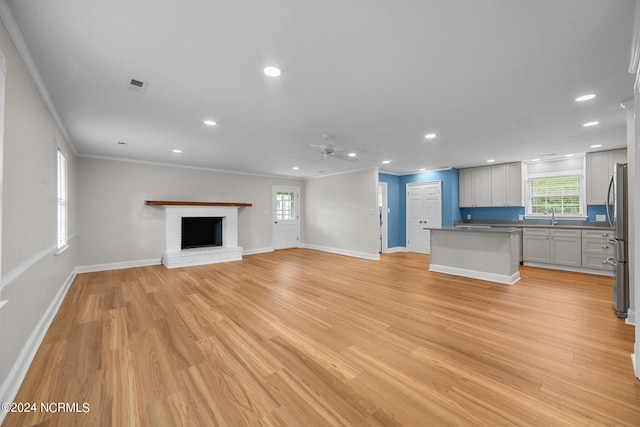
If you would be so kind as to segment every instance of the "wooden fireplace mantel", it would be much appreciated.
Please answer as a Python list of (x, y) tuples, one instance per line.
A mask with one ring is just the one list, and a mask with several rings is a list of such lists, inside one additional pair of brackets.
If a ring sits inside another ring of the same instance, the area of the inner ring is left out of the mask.
[(153, 206), (216, 206), (239, 207), (251, 207), (253, 203), (231, 202), (205, 202), (183, 201), (166, 201), (150, 200), (146, 200), (144, 205)]

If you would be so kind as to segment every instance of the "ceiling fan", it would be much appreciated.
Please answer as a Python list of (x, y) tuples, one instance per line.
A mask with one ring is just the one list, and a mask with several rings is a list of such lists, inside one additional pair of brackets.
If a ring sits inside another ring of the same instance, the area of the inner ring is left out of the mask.
[(341, 150), (337, 150), (336, 146), (328, 142), (332, 140), (333, 136), (329, 134), (323, 134), (322, 137), (325, 141), (327, 141), (324, 145), (310, 144), (309, 145), (314, 148), (319, 149), (319, 153), (322, 159), (331, 158), (353, 162), (358, 161), (356, 150), (351, 149)]

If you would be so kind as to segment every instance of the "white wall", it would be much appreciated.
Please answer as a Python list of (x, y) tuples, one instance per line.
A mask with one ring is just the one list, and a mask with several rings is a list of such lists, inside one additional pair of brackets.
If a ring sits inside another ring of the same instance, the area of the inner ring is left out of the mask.
[(75, 233), (75, 205), (76, 199), (75, 158), (36, 87), (4, 24), (0, 24), (0, 50), (6, 58), (5, 104), (3, 180), (2, 252), (2, 300), (9, 300), (0, 310), (0, 401), (10, 398), (21, 380), (19, 370), (24, 370), (37, 346), (42, 320), (50, 313), (71, 279), (75, 262), (75, 241), (70, 240), (70, 249), (55, 257), (56, 238), (56, 140), (68, 154), (69, 194), (69, 234)]
[(340, 253), (367, 258), (378, 259), (379, 227), (377, 200), (377, 189), (378, 173), (376, 169), (365, 170), (305, 180), (302, 193), (303, 242), (305, 247), (328, 250)]
[(239, 245), (246, 251), (272, 250), (272, 185), (301, 186), (301, 180), (269, 177), (112, 160), (80, 157), (78, 161), (78, 243), (80, 250), (78, 254), (78, 266), (90, 266), (160, 259), (164, 251), (164, 211), (162, 207), (145, 206), (145, 200), (205, 201), (224, 202), (234, 201), (253, 203), (252, 207), (239, 208)]

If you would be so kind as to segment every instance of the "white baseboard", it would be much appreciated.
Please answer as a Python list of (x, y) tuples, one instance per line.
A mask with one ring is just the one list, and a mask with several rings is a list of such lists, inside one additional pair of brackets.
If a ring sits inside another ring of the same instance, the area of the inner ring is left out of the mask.
[[(76, 270), (73, 270), (67, 278), (59, 290), (44, 314), (32, 332), (29, 337), (7, 377), (0, 387), (0, 402), (12, 402), (16, 395), (39, 348), (51, 323), (58, 311), (70, 287), (76, 276)], [(7, 413), (0, 410), (0, 423), (1, 425)]]
[(636, 324), (636, 318), (635, 311), (630, 309), (629, 308), (627, 315), (627, 317), (625, 321), (626, 324), (635, 326)]
[(326, 252), (342, 255), (353, 257), (366, 259), (373, 260), (379, 260), (380, 256), (378, 253), (374, 254), (355, 251), (341, 249), (309, 244), (303, 244), (299, 247), (303, 248), (316, 250)]
[(243, 250), (243, 255), (252, 255), (256, 254), (273, 252), (275, 248), (271, 247), (267, 247), (265, 248), (260, 248)]
[(558, 270), (573, 272), (590, 274), (613, 277), (613, 271), (600, 270), (591, 268), (576, 267), (551, 264), (524, 261), (522, 265), (543, 268)]
[(455, 275), (477, 279), (512, 285), (521, 279), (519, 271), (511, 275), (493, 273), (448, 266), (433, 264), (429, 264), (429, 271)]
[(80, 273), (94, 272), (111, 270), (131, 268), (162, 264), (162, 258), (156, 258), (154, 259), (142, 260), (121, 262), (101, 264), (81, 266), (76, 267), (75, 272)]
[(388, 248), (383, 252), (386, 253), (392, 253), (403, 252), (407, 252), (407, 251), (406, 247), (391, 247), (393, 248)]
[(637, 343), (634, 343), (634, 353), (630, 355), (631, 357), (634, 373), (637, 378), (640, 379), (640, 367), (637, 363), (637, 355), (639, 350), (638, 346), (639, 342), (635, 342)]

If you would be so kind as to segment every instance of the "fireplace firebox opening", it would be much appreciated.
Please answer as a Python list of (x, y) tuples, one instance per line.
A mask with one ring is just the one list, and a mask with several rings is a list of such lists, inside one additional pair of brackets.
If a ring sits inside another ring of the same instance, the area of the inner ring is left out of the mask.
[(182, 217), (181, 249), (188, 249), (206, 247), (219, 247), (223, 246), (223, 230), (222, 232), (223, 217)]

